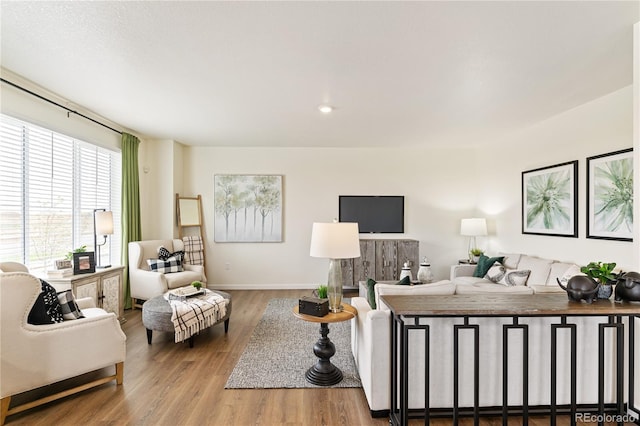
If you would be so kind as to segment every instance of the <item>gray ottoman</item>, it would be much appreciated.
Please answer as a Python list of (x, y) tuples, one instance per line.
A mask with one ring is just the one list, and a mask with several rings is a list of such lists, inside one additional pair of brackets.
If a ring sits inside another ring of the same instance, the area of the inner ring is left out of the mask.
[[(160, 295), (146, 301), (142, 306), (142, 318), (143, 324), (147, 330), (147, 336), (148, 344), (151, 344), (153, 331), (158, 331), (174, 333), (175, 328), (171, 320), (172, 314), (172, 309), (169, 303)], [(213, 293), (221, 295), (227, 302), (226, 311), (226, 315), (217, 322), (216, 325), (224, 321), (225, 333), (229, 332), (228, 331), (230, 315), (232, 310), (232, 298), (230, 294), (222, 291), (211, 290)], [(193, 342), (194, 336), (189, 337), (189, 346), (193, 348)]]

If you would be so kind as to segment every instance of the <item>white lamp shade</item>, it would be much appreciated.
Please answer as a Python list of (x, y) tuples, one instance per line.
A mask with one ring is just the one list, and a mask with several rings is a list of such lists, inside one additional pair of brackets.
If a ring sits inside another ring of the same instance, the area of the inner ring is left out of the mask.
[(310, 256), (315, 257), (335, 259), (343, 259), (360, 257), (359, 231), (357, 223), (351, 223), (344, 222), (340, 223), (313, 223), (312, 234), (310, 248)]
[(483, 236), (487, 235), (487, 231), (486, 220), (483, 218), (470, 218), (466, 219), (462, 219), (461, 222), (460, 234), (464, 236)]
[(111, 211), (95, 211), (95, 219), (96, 235), (109, 235), (113, 234), (113, 216)]

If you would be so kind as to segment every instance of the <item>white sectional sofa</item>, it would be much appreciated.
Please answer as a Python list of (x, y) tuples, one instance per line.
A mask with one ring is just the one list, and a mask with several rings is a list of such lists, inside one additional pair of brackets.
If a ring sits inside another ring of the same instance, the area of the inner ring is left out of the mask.
[[(555, 281), (556, 277), (562, 277), (573, 265), (525, 255), (506, 255), (505, 262), (508, 267), (520, 269), (529, 268), (531, 273), (526, 286), (510, 287), (472, 276), (475, 265), (457, 265), (452, 267), (451, 280), (413, 286), (407, 286), (379, 283), (375, 285), (376, 309), (371, 308), (366, 297), (353, 297), (351, 304), (358, 309), (358, 316), (352, 320), (351, 336), (352, 350), (372, 416), (386, 415), (390, 407), (390, 311), (380, 300), (380, 296), (390, 294), (423, 294), (440, 295), (500, 293), (532, 294), (538, 292), (563, 292)], [(430, 408), (449, 408), (453, 406), (453, 324), (462, 323), (460, 319), (450, 318), (420, 319), (431, 326), (430, 360)], [(511, 319), (497, 318), (471, 318), (471, 323), (480, 324), (480, 407), (502, 407), (502, 326)], [(557, 318), (522, 318), (519, 322), (529, 324), (529, 406), (548, 405), (550, 401), (551, 375), (550, 324), (559, 322)], [(598, 399), (598, 336), (596, 324), (602, 322), (602, 318), (580, 317), (567, 320), (577, 325), (577, 403), (594, 404)], [(424, 408), (424, 336), (419, 333), (409, 336), (409, 409)], [(522, 336), (510, 333), (509, 369), (509, 405), (522, 404)], [(460, 407), (473, 407), (473, 383), (468, 378), (473, 376), (472, 347), (473, 341), (471, 335), (462, 334), (460, 377), (464, 378), (460, 384)], [(570, 404), (569, 369), (569, 334), (561, 330), (558, 346), (558, 372), (557, 404)], [(614, 368), (610, 361), (606, 366), (605, 401), (614, 401)], [(612, 360), (613, 347), (611, 335), (607, 343), (612, 349), (607, 358)]]
[(500, 254), (499, 257), (504, 257), (503, 264), (507, 270), (526, 270), (531, 272), (524, 286), (507, 286), (495, 283), (486, 278), (478, 278), (472, 276), (477, 265), (455, 265), (451, 267), (450, 280), (456, 284), (456, 294), (468, 294), (491, 293), (497, 292), (502, 293), (512, 293), (527, 294), (555, 292), (564, 293), (555, 280), (565, 278), (579, 273), (579, 267), (572, 263), (563, 262), (522, 254)]

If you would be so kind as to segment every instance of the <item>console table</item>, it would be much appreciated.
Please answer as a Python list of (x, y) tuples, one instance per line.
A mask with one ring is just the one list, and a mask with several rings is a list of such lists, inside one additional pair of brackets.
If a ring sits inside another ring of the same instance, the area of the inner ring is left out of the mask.
[(49, 283), (58, 291), (63, 291), (71, 289), (76, 298), (92, 297), (97, 307), (103, 308), (106, 312), (114, 312), (121, 323), (125, 321), (124, 316), (123, 291), (124, 274), (124, 266), (111, 266), (111, 267), (99, 269), (92, 273), (74, 275), (62, 278), (43, 278)]
[[(381, 298), (391, 311), (391, 399), (390, 422), (394, 425), (406, 425), (409, 419), (408, 400), (409, 330), (422, 330), (425, 334), (425, 352), (429, 352), (429, 325), (421, 325), (418, 319), (444, 317), (459, 319), (460, 323), (454, 326), (453, 366), (454, 396), (454, 405), (451, 410), (454, 425), (458, 423), (460, 409), (457, 405), (459, 356), (458, 337), (460, 329), (470, 329), (474, 335), (474, 423), (478, 424), (480, 414), (478, 372), (479, 325), (470, 323), (470, 318), (491, 317), (511, 318), (512, 324), (503, 326), (503, 359), (507, 358), (507, 344), (509, 329), (522, 329), (527, 337), (527, 324), (519, 323), (517, 319), (527, 317), (551, 317), (559, 320), (551, 324), (551, 402), (546, 412), (554, 425), (557, 412), (556, 399), (556, 384), (557, 362), (556, 358), (557, 334), (558, 329), (568, 329), (571, 337), (571, 424), (575, 424), (577, 411), (576, 396), (576, 325), (567, 322), (568, 317), (603, 317), (603, 321), (594, 332), (599, 336), (599, 360), (600, 366), (598, 400), (598, 413), (605, 415), (604, 392), (604, 378), (601, 372), (604, 361), (604, 329), (611, 328), (615, 333), (616, 395), (615, 414), (625, 415), (625, 408), (636, 416), (640, 416), (640, 407), (634, 406), (634, 380), (636, 364), (634, 323), (640, 319), (640, 305), (635, 303), (616, 303), (610, 300), (599, 300), (591, 304), (570, 302), (564, 294), (524, 295), (386, 296)], [(524, 402), (522, 407), (510, 407), (504, 389), (502, 413), (503, 424), (508, 424), (508, 415), (516, 412), (522, 415), (524, 424), (528, 424), (527, 380), (523, 381)], [(425, 407), (416, 415), (425, 419), (425, 424), (429, 424), (429, 357), (425, 363)], [(624, 350), (628, 350), (628, 401), (624, 402), (625, 365)], [(508, 380), (507, 365), (503, 364), (503, 390)], [(523, 340), (524, 357), (528, 359), (528, 337)], [(523, 361), (523, 377), (528, 376), (528, 363)], [(628, 329), (625, 349), (625, 317)], [(436, 359), (433, 367), (438, 368)]]

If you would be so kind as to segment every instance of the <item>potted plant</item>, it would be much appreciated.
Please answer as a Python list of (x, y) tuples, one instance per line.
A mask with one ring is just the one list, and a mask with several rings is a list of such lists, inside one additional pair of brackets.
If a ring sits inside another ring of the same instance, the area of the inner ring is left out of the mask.
[(481, 249), (477, 248), (473, 248), (470, 250), (471, 260), (475, 263), (477, 263), (479, 259), (479, 257), (485, 252)]
[(328, 288), (327, 285), (319, 285), (317, 289), (314, 292), (317, 297), (322, 299), (326, 299), (328, 296), (327, 297), (327, 292)]
[(612, 271), (616, 268), (616, 262), (606, 263), (598, 261), (599, 262), (591, 262), (587, 265), (580, 268), (580, 271), (601, 284), (600, 288), (598, 291), (598, 298), (603, 299), (608, 299), (611, 295), (613, 291), (612, 285), (616, 282), (618, 275)]

